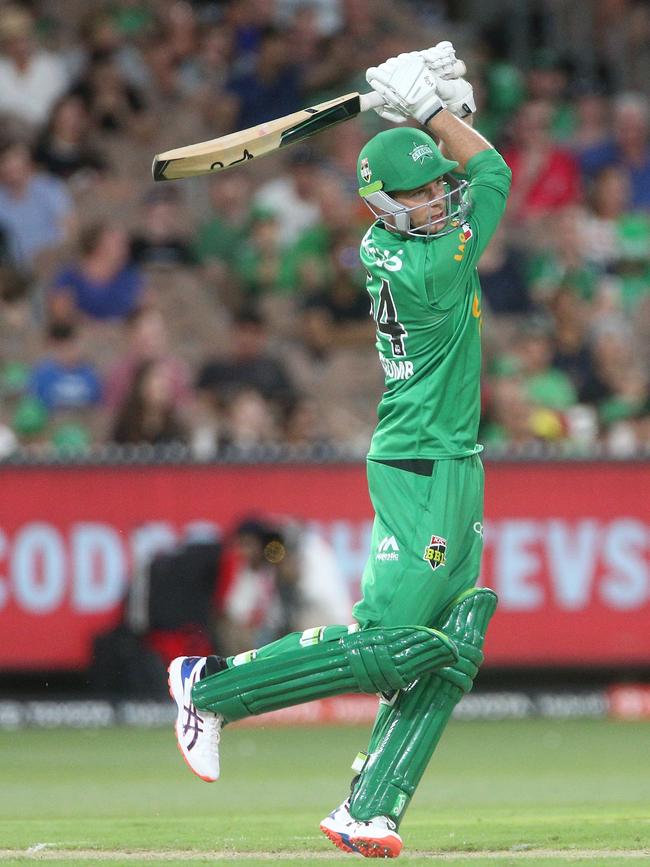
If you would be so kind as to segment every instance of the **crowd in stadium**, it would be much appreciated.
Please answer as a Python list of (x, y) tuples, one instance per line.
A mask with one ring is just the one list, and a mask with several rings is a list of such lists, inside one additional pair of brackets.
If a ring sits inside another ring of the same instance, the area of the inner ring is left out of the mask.
[(362, 453), (369, 442), (382, 385), (357, 245), (371, 219), (356, 191), (356, 155), (369, 136), (386, 125), (372, 112), (283, 152), (213, 177), (153, 184), (149, 171), (153, 154), (241, 129), (353, 90), (365, 91), (364, 69), (385, 57), (453, 37), (475, 89), (479, 109), (474, 124), (500, 149), (514, 174), (506, 221), (478, 266), (483, 289), (484, 357), (482, 443), (507, 449), (555, 445), (585, 454), (596, 448), (622, 456), (650, 446), (650, 67), (650, 9), (634, 0), (595, 0), (591, 5), (600, 34), (589, 70), (567, 40), (557, 45), (535, 16), (548, 3), (528, 3), (530, 50), (523, 63), (493, 20), (470, 28), (454, 14), (452, 5), (360, 0), (232, 0), (225, 2), (130, 0), (96, 3), (37, 1), (0, 6), (0, 458), (17, 452), (83, 454), (94, 445), (186, 444), (201, 459), (227, 448), (332, 446)]

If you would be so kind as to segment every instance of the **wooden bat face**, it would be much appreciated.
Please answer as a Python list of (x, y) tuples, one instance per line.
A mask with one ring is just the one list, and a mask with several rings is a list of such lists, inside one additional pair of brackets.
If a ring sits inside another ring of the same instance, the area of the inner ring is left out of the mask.
[(353, 92), (321, 104), (263, 124), (204, 142), (167, 151), (154, 157), (152, 168), (153, 177), (155, 181), (178, 179), (221, 171), (303, 140), (336, 124), (352, 118), (366, 109), (381, 104), (381, 99), (374, 93), (361, 95)]

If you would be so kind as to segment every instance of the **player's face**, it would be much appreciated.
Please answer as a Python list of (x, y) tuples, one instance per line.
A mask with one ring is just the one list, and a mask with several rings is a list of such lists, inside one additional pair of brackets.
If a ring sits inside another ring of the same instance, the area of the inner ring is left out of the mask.
[(439, 231), (443, 226), (447, 218), (446, 210), (445, 187), (442, 177), (413, 190), (392, 192), (391, 196), (399, 203), (410, 209), (411, 227), (415, 230), (420, 229), (429, 234)]

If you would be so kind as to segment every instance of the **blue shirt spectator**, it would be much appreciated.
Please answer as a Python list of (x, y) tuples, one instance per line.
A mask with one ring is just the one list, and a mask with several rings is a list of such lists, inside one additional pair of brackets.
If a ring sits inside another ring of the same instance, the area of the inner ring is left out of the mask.
[(63, 268), (54, 279), (51, 289), (54, 294), (63, 289), (70, 294), (76, 308), (81, 312), (91, 318), (100, 320), (117, 319), (124, 319), (138, 307), (143, 287), (143, 280), (140, 272), (135, 266), (126, 266), (106, 280), (94, 280), (75, 265)]
[(579, 156), (580, 167), (584, 175), (592, 179), (604, 168), (613, 165), (621, 167), (628, 174), (631, 190), (631, 205), (633, 209), (650, 209), (650, 131), (648, 107), (644, 98), (635, 94), (623, 94), (615, 100), (613, 115), (614, 137), (604, 143), (585, 149)]
[(100, 223), (89, 227), (81, 234), (80, 241), (81, 255), (78, 261), (61, 269), (54, 279), (49, 290), (49, 303), (51, 318), (59, 322), (72, 322), (81, 314), (94, 320), (123, 320), (141, 306), (144, 293), (144, 279), (140, 270), (130, 262), (129, 239), (122, 227)]
[(102, 384), (96, 368), (82, 357), (80, 340), (74, 327), (67, 324), (53, 324), (48, 331), (50, 353), (35, 364), (32, 370), (28, 386), (29, 393), (38, 398), (49, 411), (82, 409), (99, 404), (102, 398)]
[(67, 224), (73, 213), (72, 201), (64, 183), (58, 179), (45, 173), (35, 171), (29, 150), (25, 144), (14, 141), (0, 151), (0, 226), (6, 235), (9, 255), (14, 264), (22, 268), (31, 268), (37, 255), (66, 241)]
[(278, 117), (289, 114), (301, 108), (301, 82), (298, 67), (290, 62), (291, 50), (284, 33), (269, 27), (263, 31), (258, 53), (253, 70), (234, 75), (227, 84), (227, 89), (236, 101), (238, 112), (235, 124), (235, 129), (244, 129)]

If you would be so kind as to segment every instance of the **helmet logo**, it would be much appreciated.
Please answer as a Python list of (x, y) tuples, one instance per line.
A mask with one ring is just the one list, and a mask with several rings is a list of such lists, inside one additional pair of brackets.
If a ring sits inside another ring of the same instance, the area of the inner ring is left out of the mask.
[(360, 170), (360, 174), (364, 181), (369, 182), (372, 176), (372, 172), (369, 165), (368, 159), (364, 157), (361, 161)]
[(430, 158), (433, 159), (434, 155), (432, 148), (427, 144), (416, 145), (414, 142), (414, 148), (409, 153), (414, 162), (419, 162), (422, 166), (426, 158)]

